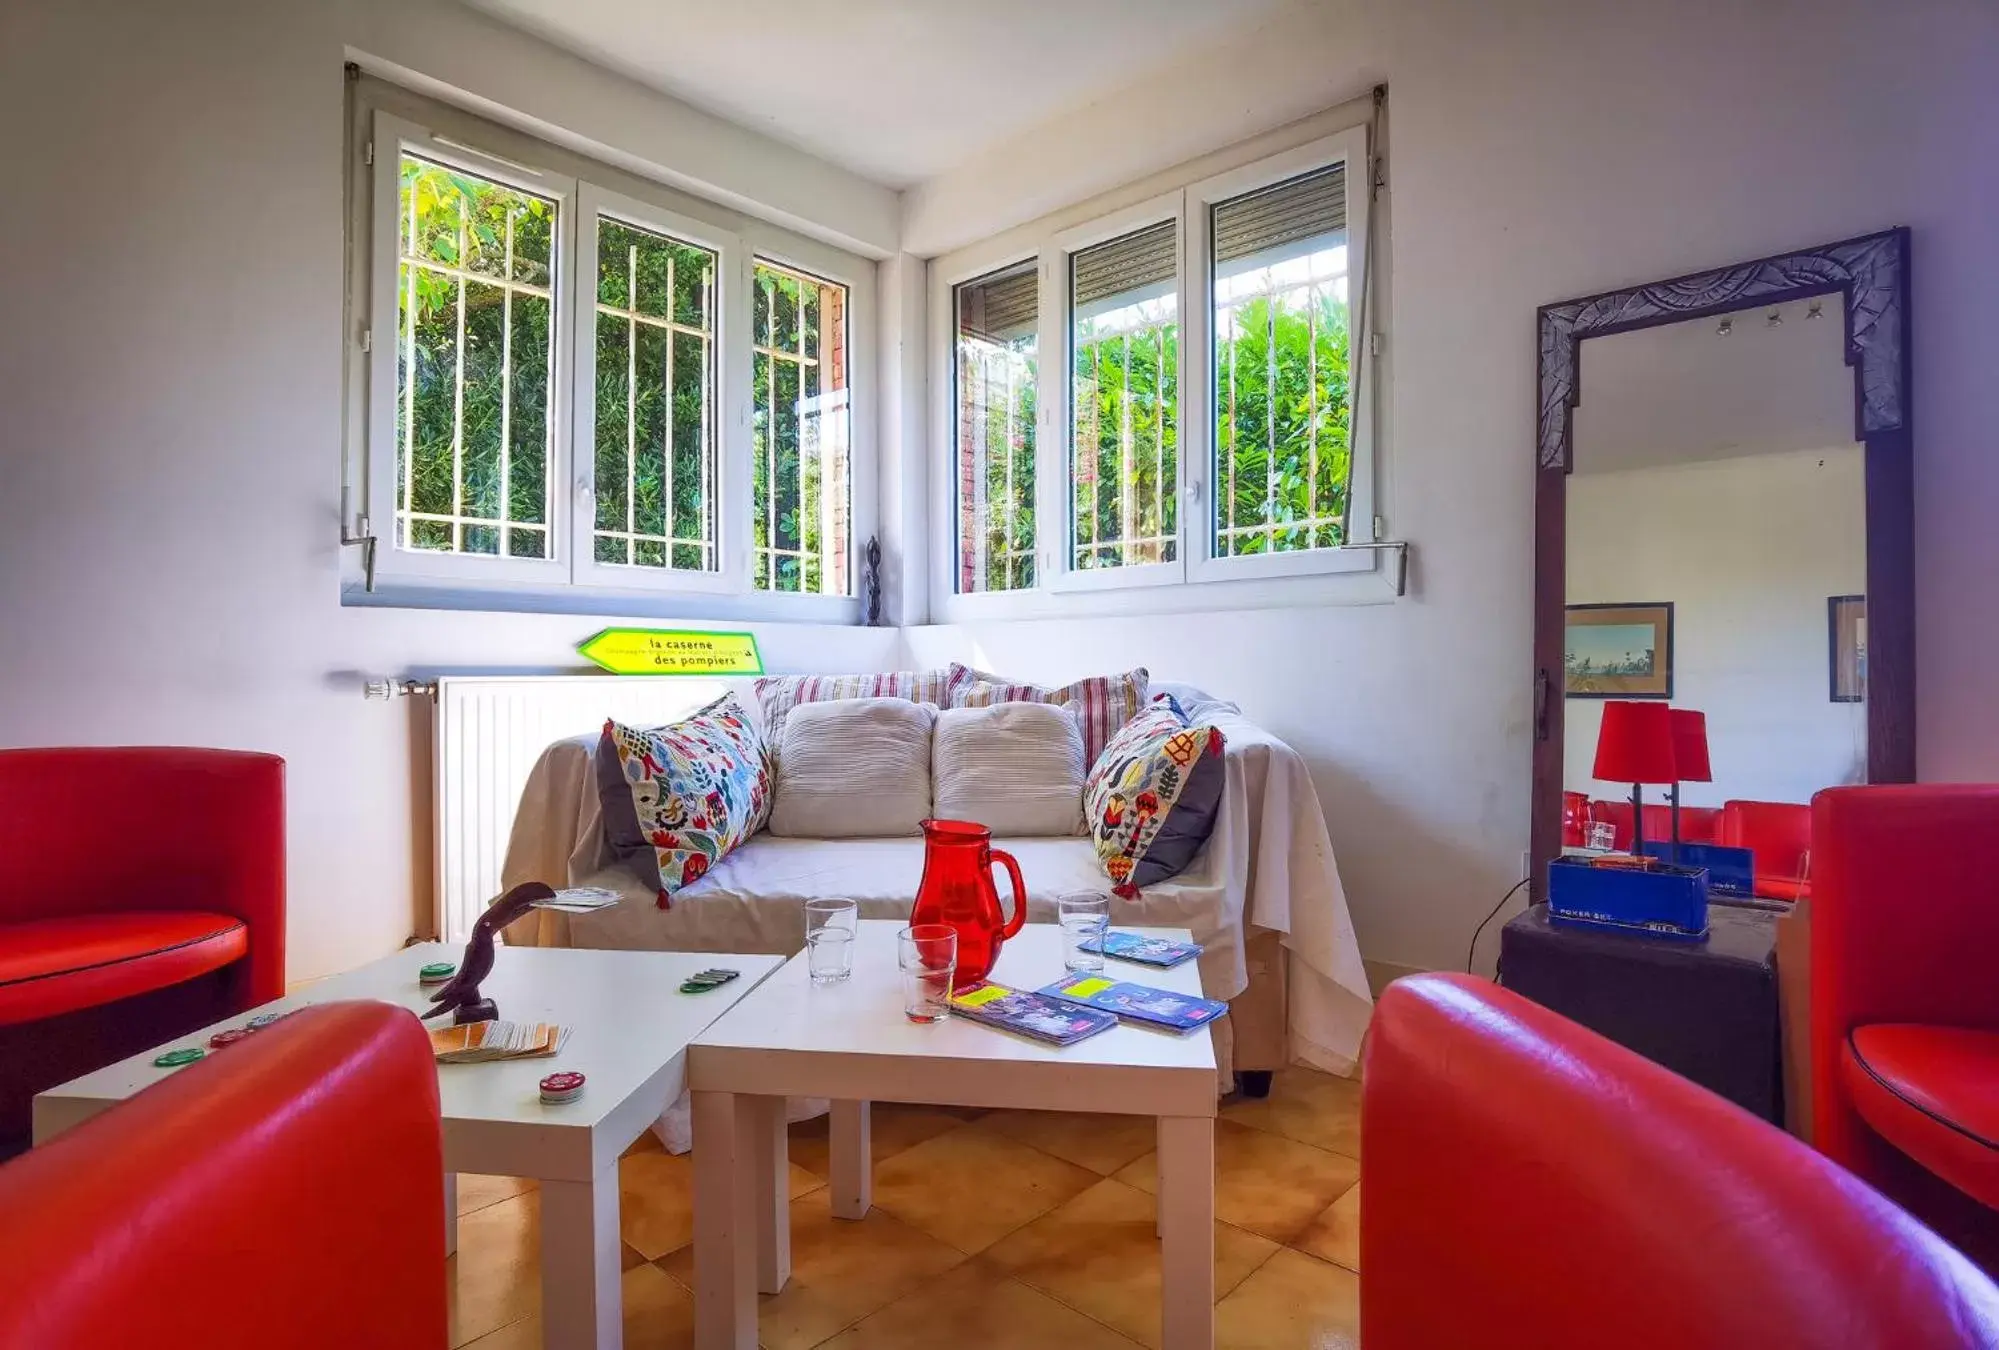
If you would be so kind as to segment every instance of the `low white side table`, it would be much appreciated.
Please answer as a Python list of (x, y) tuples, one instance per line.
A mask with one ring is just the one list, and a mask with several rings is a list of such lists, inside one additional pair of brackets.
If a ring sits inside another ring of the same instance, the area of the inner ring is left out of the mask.
[[(783, 1102), (787, 1096), (832, 1098), (833, 1213), (858, 1220), (870, 1205), (869, 1102), (878, 1101), (1147, 1115), (1158, 1117), (1159, 1230), (1162, 1242), (1165, 1350), (1208, 1350), (1213, 1341), (1213, 1136), (1217, 1079), (1211, 1036), (1205, 1029), (1183, 1037), (1125, 1025), (1062, 1049), (956, 1018), (921, 1026), (905, 1019), (895, 949), (896, 921), (859, 923), (851, 980), (826, 987), (811, 984), (803, 954), (795, 957), (695, 1039), (689, 1054), (696, 1152), (697, 1344), (704, 1350), (753, 1350), (757, 1343), (757, 1294), (779, 1292), (789, 1277), (789, 1211)], [(1063, 975), (1057, 926), (1031, 923), (1005, 945), (992, 979), (1017, 988), (1038, 989)], [(1188, 993), (1202, 992), (1196, 963), (1167, 971), (1110, 961), (1108, 976)], [(1131, 930), (1186, 942), (1185, 929)]]

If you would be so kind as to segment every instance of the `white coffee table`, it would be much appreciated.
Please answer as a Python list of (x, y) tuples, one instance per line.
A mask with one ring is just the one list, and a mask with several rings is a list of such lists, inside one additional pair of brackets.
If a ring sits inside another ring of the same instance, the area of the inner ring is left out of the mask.
[[(781, 965), (781, 957), (502, 947), (484, 989), (507, 1021), (556, 1021), (572, 1029), (563, 1052), (551, 1058), (439, 1066), (448, 1225), (455, 1225), (454, 1178), (458, 1172), (526, 1177), (539, 1180), (544, 1343), (552, 1349), (617, 1350), (622, 1344), (618, 1161), (621, 1154), (684, 1089), (688, 1042)], [(151, 1062), (161, 1049), (204, 1045), (211, 1033), (246, 1022), (249, 1012), (37, 1095), (34, 1104), (34, 1140), (43, 1142), (169, 1075)], [(265, 1005), (259, 1013), (348, 999), (378, 999), (422, 1011), (431, 1001), (416, 975), (426, 962), (458, 960), (459, 948), (423, 943)], [(557, 1070), (579, 1070), (588, 1077), (584, 1096), (565, 1106), (542, 1106), (538, 1081)], [(712, 967), (738, 968), (742, 976), (710, 992), (683, 996), (677, 987), (689, 974)]]
[[(694, 1039), (689, 1055), (697, 1165), (695, 1181), (697, 1344), (704, 1350), (753, 1350), (757, 1343), (757, 1293), (777, 1293), (789, 1277), (789, 1209), (783, 1103), (786, 1096), (831, 1098), (834, 1215), (861, 1219), (870, 1205), (869, 1101), (1150, 1115), (1158, 1118), (1159, 1230), (1162, 1242), (1165, 1350), (1208, 1350), (1213, 1341), (1213, 1122), (1217, 1108), (1217, 1077), (1211, 1037), (1205, 1029), (1183, 1037), (1124, 1025), (1062, 1049), (953, 1017), (935, 1025), (916, 1025), (905, 1019), (894, 943), (899, 921), (862, 921), (858, 926), (852, 978), (838, 985), (813, 986), (800, 954)], [(1018, 988), (1037, 989), (1062, 976), (1059, 929), (1031, 923), (1005, 945), (992, 979)], [(1202, 991), (1196, 963), (1165, 971), (1111, 960), (1107, 975), (1196, 995)], [(1133, 929), (1185, 942), (1185, 929)]]

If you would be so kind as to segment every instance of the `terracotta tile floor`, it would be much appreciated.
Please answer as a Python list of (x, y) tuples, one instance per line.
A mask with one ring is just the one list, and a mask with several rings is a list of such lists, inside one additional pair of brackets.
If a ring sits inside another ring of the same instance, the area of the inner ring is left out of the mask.
[[(1153, 1229), (1154, 1164), (1150, 1121), (1037, 1112), (978, 1112), (884, 1105), (874, 1108), (875, 1207), (862, 1223), (835, 1221), (828, 1212), (826, 1119), (792, 1126), (793, 1278), (783, 1293), (761, 1299), (759, 1340), (767, 1350), (898, 1350), (951, 1343), (1003, 1350), (1122, 1350), (1159, 1344), (1159, 1256)], [(1216, 1344), (1229, 1350), (1348, 1350), (1357, 1345), (1359, 1085), (1298, 1067), (1277, 1074), (1269, 1100), (1227, 1104), (1217, 1130)], [(537, 1199), (532, 1182), (461, 1177), (459, 1254), (452, 1261), (453, 1345), (481, 1350), (535, 1350), (540, 1344)], [(692, 1346), (691, 1160), (666, 1155), (647, 1133), (621, 1163), (626, 1346), (638, 1350)]]

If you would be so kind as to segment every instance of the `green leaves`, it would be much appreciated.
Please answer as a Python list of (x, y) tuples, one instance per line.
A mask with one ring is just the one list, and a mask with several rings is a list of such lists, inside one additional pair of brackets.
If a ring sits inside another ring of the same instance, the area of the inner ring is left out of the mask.
[(1217, 312), (1215, 345), (1216, 503), (1217, 552), (1224, 557), (1337, 545), (1351, 469), (1347, 310), (1345, 303), (1317, 287), (1300, 287), (1272, 296), (1256, 296)]
[(553, 201), (407, 153), (400, 160), (398, 300), (399, 510), (455, 519), (408, 521), (404, 547), (535, 557), (548, 556), (548, 412), (553, 336), (547, 295), (518, 287), (548, 286), (555, 213)]

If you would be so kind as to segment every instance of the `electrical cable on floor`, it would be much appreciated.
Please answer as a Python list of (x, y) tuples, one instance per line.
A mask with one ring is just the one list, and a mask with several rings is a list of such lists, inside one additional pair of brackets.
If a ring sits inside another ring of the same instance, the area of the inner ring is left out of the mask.
[(1467, 953), (1466, 973), (1471, 973), (1475, 954), (1476, 945), (1485, 928), (1515, 894), (1523, 887), (1529, 884), (1531, 878), (1523, 878), (1507, 891), (1474, 931)]

